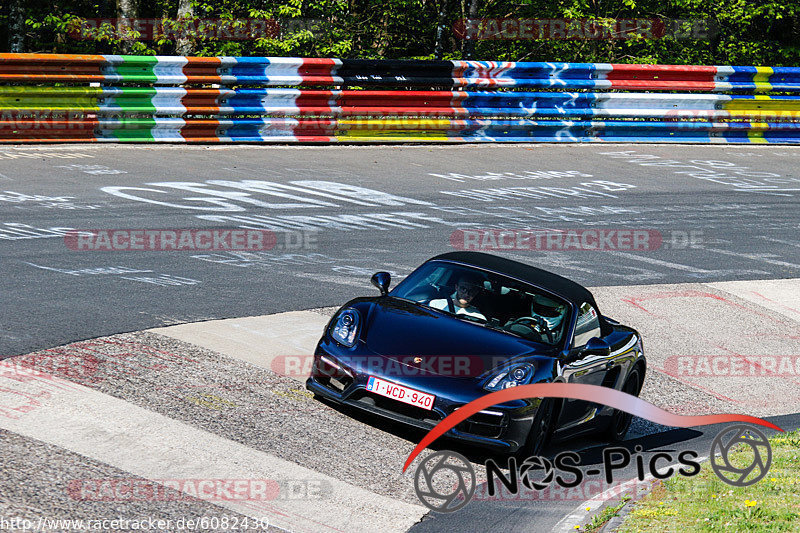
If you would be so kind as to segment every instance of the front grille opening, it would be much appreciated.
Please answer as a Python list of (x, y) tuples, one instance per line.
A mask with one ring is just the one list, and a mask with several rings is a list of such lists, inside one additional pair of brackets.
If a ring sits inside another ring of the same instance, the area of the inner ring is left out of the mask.
[(506, 415), (499, 412), (480, 412), (473, 415), (457, 425), (456, 429), (461, 432), (489, 438), (500, 438), (508, 423)]
[(335, 368), (320, 358), (316, 358), (312, 370), (312, 374), (317, 382), (336, 392), (342, 392), (353, 383), (353, 378), (343, 368), (345, 367)]

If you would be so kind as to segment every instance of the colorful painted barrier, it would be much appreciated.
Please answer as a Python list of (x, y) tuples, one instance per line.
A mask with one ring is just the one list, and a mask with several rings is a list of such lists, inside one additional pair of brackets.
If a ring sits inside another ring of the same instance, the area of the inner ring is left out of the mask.
[(24, 87), (0, 87), (0, 109), (8, 116), (14, 114), (58, 112), (124, 116), (145, 114), (158, 116), (210, 114), (217, 115), (340, 116), (397, 116), (486, 117), (498, 116), (590, 118), (594, 117), (701, 118), (722, 120), (739, 119), (777, 119), (797, 120), (800, 116), (800, 96), (643, 93), (455, 91), (410, 91), (259, 89), (203, 89), (176, 87), (126, 88)]
[(186, 57), (20, 54), (0, 54), (0, 142), (122, 142), (579, 142), (594, 141), (647, 142), (761, 142), (792, 143), (800, 141), (800, 93), (800, 68), (477, 62), (473, 61), (391, 61), (245, 57)]
[(158, 118), (86, 119), (48, 121), (46, 128), (34, 121), (0, 122), (0, 142), (34, 142), (38, 141), (65, 142), (87, 141), (104, 142), (246, 142), (253, 143), (322, 142), (326, 143), (345, 142), (582, 142), (601, 141), (620, 142), (777, 143), (798, 142), (800, 138), (800, 122), (768, 122), (764, 123), (691, 121), (629, 121), (619, 120), (597, 121), (469, 119), (464, 120), (432, 118), (352, 119), (272, 118), (206, 119)]
[(468, 88), (487, 87), (590, 89), (711, 91), (773, 91), (800, 92), (800, 67), (698, 66), (525, 62), (374, 60), (347, 60), (319, 58), (213, 57), (87, 55), (31, 54), (0, 54), (0, 82), (55, 82), (145, 83), (157, 85), (200, 84), (244, 84), (264, 86), (444, 86)]

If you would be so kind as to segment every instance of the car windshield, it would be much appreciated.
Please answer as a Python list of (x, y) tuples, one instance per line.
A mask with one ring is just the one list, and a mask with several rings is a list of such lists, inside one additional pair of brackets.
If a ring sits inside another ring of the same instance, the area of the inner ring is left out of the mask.
[(569, 320), (569, 306), (566, 301), (529, 285), (503, 276), (472, 268), (440, 261), (431, 261), (420, 266), (391, 292), (392, 296), (412, 301), (454, 316), (460, 319), (477, 323), (534, 341), (552, 345), (560, 344)]

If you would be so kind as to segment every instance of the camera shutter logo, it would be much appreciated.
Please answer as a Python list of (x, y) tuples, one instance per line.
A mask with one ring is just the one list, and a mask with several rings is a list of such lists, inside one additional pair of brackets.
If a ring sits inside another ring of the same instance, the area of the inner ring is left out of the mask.
[[(552, 462), (544, 457), (535, 456), (527, 458), (520, 466), (519, 474), (522, 479), (523, 485), (529, 489), (534, 490), (544, 490), (550, 485), (554, 477), (554, 470)], [(542, 478), (535, 482), (531, 477), (532, 471), (543, 470)]]
[[(741, 424), (727, 427), (717, 435), (711, 445), (710, 460), (712, 468), (718, 477), (724, 482), (732, 486), (743, 487), (751, 485), (762, 479), (768, 473), (772, 460), (772, 453), (770, 443), (762, 432), (749, 425)], [(751, 464), (745, 467), (736, 466), (731, 463), (729, 453), (738, 445), (746, 445), (751, 448), (753, 456)]]
[(423, 504), (432, 510), (443, 513), (453, 512), (465, 506), (472, 498), (476, 489), (476, 474), (470, 462), (463, 456), (454, 452), (445, 450), (431, 454), (420, 463), (416, 470), (414, 488), (418, 497)]

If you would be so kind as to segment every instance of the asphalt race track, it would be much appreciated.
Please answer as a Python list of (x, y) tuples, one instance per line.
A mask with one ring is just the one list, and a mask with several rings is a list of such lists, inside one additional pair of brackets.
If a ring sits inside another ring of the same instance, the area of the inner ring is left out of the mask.
[[(505, 253), (557, 271), (589, 286), (800, 277), (800, 208), (800, 150), (770, 147), (638, 146), (584, 146), (487, 146), (271, 147), (217, 148), (93, 146), (0, 149), (0, 184), (5, 192), (0, 207), (0, 238), (4, 274), (0, 289), (9, 305), (4, 310), (0, 354), (12, 355), (96, 336), (183, 322), (242, 316), (334, 305), (368, 288), (368, 276), (379, 268), (403, 275), (432, 255), (451, 250), (450, 235), (459, 228), (653, 229), (661, 232), (664, 243), (658, 250), (595, 252), (526, 251)], [(52, 228), (92, 229), (233, 228), (241, 226), (320, 229), (313, 237), (313, 249), (297, 249), (296, 235), (265, 254), (70, 251), (61, 236), (45, 233)], [(299, 187), (260, 193), (209, 183), (210, 179), (231, 182), (258, 180)], [(210, 189), (241, 195), (238, 201), (201, 192)], [(346, 191), (341, 184), (374, 190), (384, 194)], [(186, 182), (193, 190), (164, 186), (163, 182)], [(151, 191), (125, 189), (108, 192), (110, 187), (138, 187)]]
[[(269, 517), (274, 527), (298, 530), (512, 530), (571, 529), (583, 519), (570, 516), (584, 500), (476, 501), (453, 515), (426, 513), (399, 467), (422, 435), (340, 411), (310, 399), (302, 387), (303, 376), (276, 373), (275, 356), (309, 353), (332, 308), (357, 295), (374, 294), (368, 276), (380, 269), (402, 278), (427, 257), (464, 246), (466, 233), (489, 229), (637, 231), (647, 236), (638, 248), (625, 244), (601, 251), (560, 249), (556, 241), (534, 250), (483, 240), (484, 249), (552, 270), (593, 288), (601, 311), (641, 330), (651, 368), (642, 395), (649, 401), (680, 414), (735, 412), (775, 417), (786, 430), (800, 426), (800, 370), (777, 377), (697, 377), (679, 365), (681, 355), (796, 356), (800, 326), (800, 148), (774, 147), (590, 145), (298, 147), (57, 146), (0, 148), (0, 247), (3, 267), (0, 357), (6, 366), (23, 359), (51, 377), (44, 385), (0, 374), (0, 451), (3, 455), (0, 512), (3, 516), (159, 516), (174, 520), (187, 516)], [(75, 480), (253, 479), (275, 479), (281, 493), (300, 493), (265, 506), (226, 500), (173, 499), (118, 502), (75, 496)], [(277, 240), (265, 250), (78, 250), (68, 236), (72, 230), (231, 230), (239, 228), (271, 230)], [(637, 420), (625, 445), (657, 449), (707, 449), (718, 427), (675, 430)], [(601, 441), (559, 443), (554, 450), (579, 448), (590, 465)], [(472, 460), (482, 476), (482, 455), (458, 449)]]

